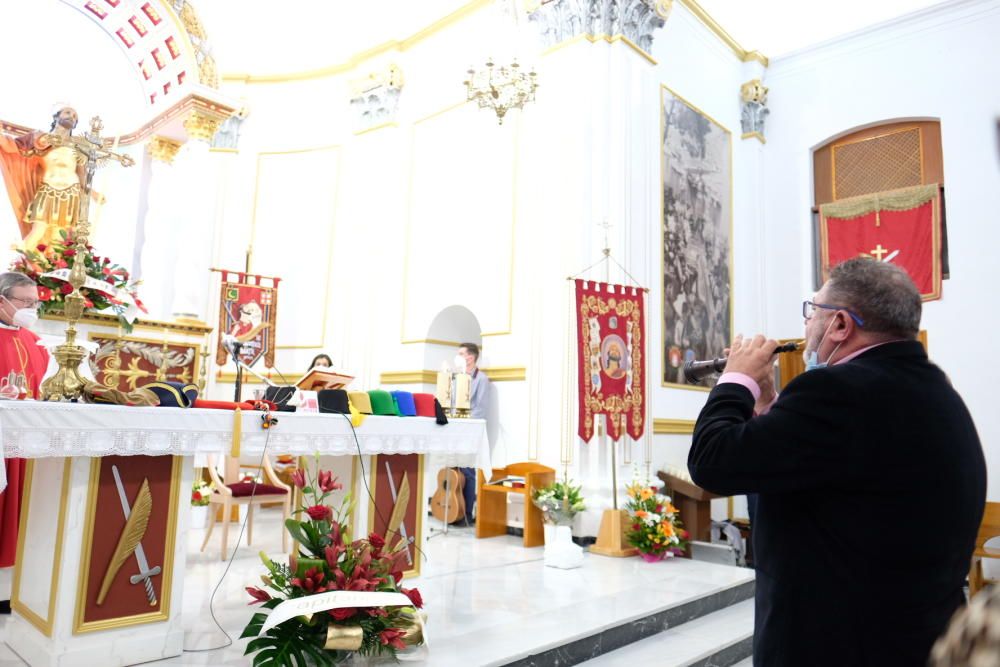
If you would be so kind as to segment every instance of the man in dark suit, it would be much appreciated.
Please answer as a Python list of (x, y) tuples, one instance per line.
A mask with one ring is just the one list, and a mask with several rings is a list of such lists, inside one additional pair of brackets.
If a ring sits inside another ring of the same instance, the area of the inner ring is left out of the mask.
[(719, 494), (759, 493), (753, 540), (757, 576), (754, 664), (769, 667), (816, 665), (923, 666), (933, 643), (964, 599), (962, 588), (985, 503), (986, 467), (976, 428), (961, 398), (917, 341), (922, 299), (905, 271), (891, 264), (857, 257), (837, 266), (813, 301), (804, 303), (807, 372), (793, 380), (775, 400), (773, 367), (776, 342), (762, 337), (734, 340), (725, 371), (698, 418), (687, 465), (695, 483)]

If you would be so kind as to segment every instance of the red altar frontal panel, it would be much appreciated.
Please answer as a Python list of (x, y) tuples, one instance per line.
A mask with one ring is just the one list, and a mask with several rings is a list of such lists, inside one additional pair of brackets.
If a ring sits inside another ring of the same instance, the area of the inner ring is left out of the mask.
[[(419, 510), (420, 504), (420, 495), (423, 491), (423, 465), (422, 456), (418, 454), (401, 455), (378, 455), (371, 457), (372, 464), (370, 488), (375, 500), (374, 507), (369, 499), (369, 531), (386, 538), (387, 550), (395, 547), (404, 536), (409, 541), (408, 548), (410, 555), (409, 569), (403, 575), (410, 578), (419, 574), (420, 555), (418, 550), (422, 526)], [(398, 505), (405, 508), (402, 512), (402, 527), (397, 534), (387, 534), (387, 528)], [(393, 484), (396, 492), (394, 500)]]
[[(91, 473), (74, 632), (80, 632), (165, 620), (169, 617), (170, 595), (180, 476), (180, 458), (169, 456), (110, 456), (93, 459)], [(148, 565), (150, 588), (143, 579), (132, 583), (132, 577), (140, 575), (140, 546)], [(133, 519), (127, 520), (121, 497), (122, 490)], [(114, 478), (116, 468), (121, 484)]]

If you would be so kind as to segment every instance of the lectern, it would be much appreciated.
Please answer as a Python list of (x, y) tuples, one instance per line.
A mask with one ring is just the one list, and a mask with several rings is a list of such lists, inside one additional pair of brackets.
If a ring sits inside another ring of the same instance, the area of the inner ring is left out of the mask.
[[(657, 476), (665, 483), (672, 493), (672, 502), (679, 510), (680, 518), (684, 528), (690, 533), (690, 539), (699, 541), (710, 542), (711, 520), (711, 510), (710, 503), (712, 499), (725, 497), (708, 492), (690, 481), (663, 471), (659, 471)], [(686, 555), (690, 556), (690, 546)]]

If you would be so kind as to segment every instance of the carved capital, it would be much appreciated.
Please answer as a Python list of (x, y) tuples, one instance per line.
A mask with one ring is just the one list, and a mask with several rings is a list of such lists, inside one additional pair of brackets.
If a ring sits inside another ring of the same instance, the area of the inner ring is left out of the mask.
[(183, 120), (183, 125), (190, 139), (202, 141), (210, 144), (221, 124), (223, 119), (215, 115), (211, 115), (202, 111), (194, 110)]
[(673, 4), (673, 0), (555, 0), (536, 6), (528, 18), (538, 24), (543, 43), (548, 47), (581, 35), (611, 38), (622, 35), (647, 53), (651, 50), (654, 30), (663, 26)]
[(150, 154), (153, 160), (168, 164), (172, 164), (174, 159), (182, 145), (182, 142), (160, 136), (152, 136), (148, 143)]
[(741, 98), (744, 103), (751, 102), (755, 102), (761, 104), (766, 104), (767, 100), (767, 96), (769, 89), (763, 85), (761, 79), (754, 79), (744, 83), (741, 87)]

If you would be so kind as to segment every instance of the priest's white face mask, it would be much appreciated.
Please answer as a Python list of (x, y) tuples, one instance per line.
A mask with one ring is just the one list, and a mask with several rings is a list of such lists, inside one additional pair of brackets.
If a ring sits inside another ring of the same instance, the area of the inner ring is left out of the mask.
[(11, 312), (10, 316), (11, 324), (15, 326), (30, 329), (38, 321), (37, 300), (34, 307), (24, 307), (19, 304), (24, 301), (15, 297), (9, 298), (5, 296), (0, 296), (8, 307)]

